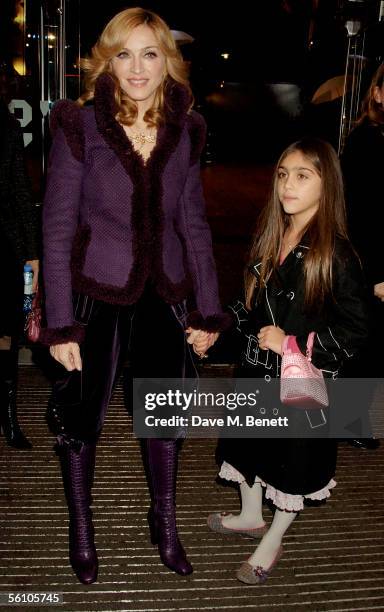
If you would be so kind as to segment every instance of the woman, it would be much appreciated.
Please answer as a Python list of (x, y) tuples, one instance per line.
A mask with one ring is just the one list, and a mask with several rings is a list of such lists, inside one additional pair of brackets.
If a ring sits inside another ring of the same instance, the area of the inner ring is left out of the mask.
[[(177, 378), (195, 372), (184, 334), (189, 330), (192, 343), (198, 336), (208, 348), (227, 319), (220, 309), (215, 268), (200, 179), (199, 156), (204, 142), (205, 128), (202, 118), (191, 110), (192, 99), (182, 59), (166, 24), (155, 13), (139, 8), (123, 10), (108, 23), (84, 65), (86, 73), (86, 90), (77, 103), (64, 101), (56, 105), (52, 119), (54, 135), (44, 209), (44, 271), (48, 328), (42, 334), (42, 340), (51, 347), (51, 353), (70, 373), (55, 385), (51, 406), (51, 420), (59, 439), (59, 448), (70, 519), (70, 562), (80, 581), (91, 584), (97, 577), (97, 556), (94, 543), (90, 506), (96, 443), (102, 427), (120, 357), (128, 346), (132, 350), (133, 376)], [(175, 519), (175, 487), (178, 447), (176, 441), (150, 439), (143, 442), (152, 502), (148, 517), (153, 543), (158, 543), (160, 556), (165, 565), (180, 575), (193, 572), (177, 535)], [(195, 311), (185, 302), (193, 297)], [(83, 105), (92, 100), (93, 106)]]
[[(372, 322), (372, 327), (370, 341), (366, 351), (357, 359), (353, 361), (343, 375), (351, 377), (355, 376), (377, 378), (382, 378), (384, 374), (382, 351), (384, 339), (384, 268), (382, 259), (381, 210), (381, 203), (383, 199), (383, 189), (382, 176), (384, 165), (384, 64), (381, 64), (375, 73), (362, 105), (362, 112), (356, 126), (347, 137), (341, 159), (345, 179), (347, 214), (352, 241), (361, 259), (366, 278), (370, 287)], [(377, 438), (359, 438), (351, 441), (356, 447), (374, 449), (381, 444)], [(373, 397), (369, 397), (366, 401), (371, 402)]]
[(0, 156), (0, 256), (2, 264), (2, 293), (0, 303), (0, 425), (8, 445), (20, 449), (29, 449), (32, 445), (23, 434), (18, 423), (16, 402), (17, 386), (18, 351), (19, 339), (22, 332), (23, 316), (23, 265), (28, 262), (34, 271), (33, 292), (37, 290), (39, 265), (38, 256), (38, 220), (35, 206), (32, 201), (24, 161), (24, 149), (22, 132), (19, 123), (8, 110), (8, 105), (12, 97), (11, 90), (16, 76), (4, 65), (0, 66), (0, 131), (1, 135)]

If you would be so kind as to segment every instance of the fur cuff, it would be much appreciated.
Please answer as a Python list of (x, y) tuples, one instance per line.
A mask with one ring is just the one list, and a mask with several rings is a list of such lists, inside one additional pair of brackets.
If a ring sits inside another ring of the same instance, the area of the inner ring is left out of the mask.
[(208, 316), (205, 319), (199, 311), (194, 311), (189, 313), (187, 317), (186, 322), (187, 327), (192, 327), (193, 329), (197, 329), (209, 332), (219, 332), (224, 331), (230, 328), (233, 324), (233, 320), (232, 316), (228, 313), (217, 314)]
[(44, 345), (49, 346), (71, 342), (77, 342), (79, 345), (84, 339), (85, 331), (84, 327), (76, 323), (72, 326), (67, 326), (60, 328), (49, 328), (41, 329), (39, 337), (39, 342)]

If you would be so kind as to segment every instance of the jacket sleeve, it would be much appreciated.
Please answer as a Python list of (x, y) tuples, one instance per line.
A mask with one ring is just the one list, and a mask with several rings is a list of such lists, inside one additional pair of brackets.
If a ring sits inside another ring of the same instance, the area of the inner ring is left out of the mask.
[(219, 298), (216, 269), (212, 247), (211, 232), (206, 218), (205, 201), (201, 182), (199, 158), (205, 135), (205, 123), (201, 116), (194, 112), (195, 129), (191, 138), (191, 162), (182, 198), (179, 221), (179, 227), (185, 243), (189, 270), (192, 278), (194, 293), (197, 309), (189, 314), (186, 323), (196, 329), (201, 329), (212, 332), (225, 330), (231, 323), (231, 317), (222, 311)]
[(27, 172), (25, 167), (24, 148), (22, 132), (18, 121), (14, 121), (13, 132), (13, 143), (12, 160), (10, 166), (11, 173), (10, 177), (16, 213), (22, 232), (23, 256), (25, 260), (39, 259), (39, 243), (38, 216), (36, 207), (32, 200), (31, 189)]
[[(346, 359), (353, 357), (366, 344), (369, 333), (369, 311), (367, 297), (367, 292), (360, 263), (353, 251), (351, 249), (334, 259), (333, 276), (333, 299), (330, 308), (330, 315), (325, 324), (314, 331), (316, 332), (313, 350), (312, 361), (317, 368), (335, 373)], [(296, 337), (301, 353), (305, 354), (308, 334), (302, 334)]]
[(80, 108), (75, 108), (75, 104), (65, 101), (53, 110), (51, 122), (54, 132), (48, 170), (47, 185), (43, 208), (43, 267), (46, 301), (47, 328), (41, 331), (40, 342), (50, 345), (72, 341), (81, 342), (83, 328), (74, 322), (71, 280), (71, 254), (73, 241), (78, 224), (83, 172), (83, 162), (79, 145), (81, 134), (78, 129)]
[(248, 344), (249, 324), (249, 312), (242, 301), (239, 299), (228, 305), (226, 309), (230, 317), (231, 324), (227, 330), (222, 334), (214, 345), (210, 350), (210, 357), (218, 358), (223, 363), (231, 363), (237, 365), (241, 363)]

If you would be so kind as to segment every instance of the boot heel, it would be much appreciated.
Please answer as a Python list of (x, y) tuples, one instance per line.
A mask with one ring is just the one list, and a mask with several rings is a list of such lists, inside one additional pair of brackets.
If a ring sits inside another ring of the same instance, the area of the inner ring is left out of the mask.
[(147, 515), (147, 519), (149, 527), (150, 535), (150, 540), (152, 545), (158, 545), (159, 541), (159, 534), (157, 521), (153, 510), (151, 509), (150, 508)]

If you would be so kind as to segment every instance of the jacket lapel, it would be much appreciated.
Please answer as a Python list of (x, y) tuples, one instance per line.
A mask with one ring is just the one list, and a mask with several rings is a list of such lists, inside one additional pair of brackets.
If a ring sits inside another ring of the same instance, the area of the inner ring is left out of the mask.
[(164, 170), (171, 156), (177, 148), (185, 125), (191, 99), (189, 92), (186, 88), (172, 81), (165, 93), (165, 124), (159, 128), (156, 144), (147, 162), (134, 149), (122, 126), (114, 119), (118, 110), (114, 96), (115, 83), (111, 74), (103, 73), (97, 79), (95, 90), (95, 116), (98, 130), (106, 142), (114, 152), (132, 181), (133, 189), (131, 200), (132, 242), (134, 262), (129, 279), (128, 290), (140, 294), (148, 277), (155, 267), (160, 281), (162, 277), (163, 224), (163, 180)]
[[(268, 307), (271, 311), (277, 325), (284, 319), (284, 315), (286, 311), (290, 306), (291, 301), (295, 299), (295, 294), (297, 287), (298, 276), (302, 274), (302, 264), (309, 247), (304, 236), (301, 242), (288, 254), (283, 263), (275, 271), (267, 283), (267, 287)], [(249, 268), (255, 276), (259, 277), (258, 268), (260, 264), (257, 262)]]

